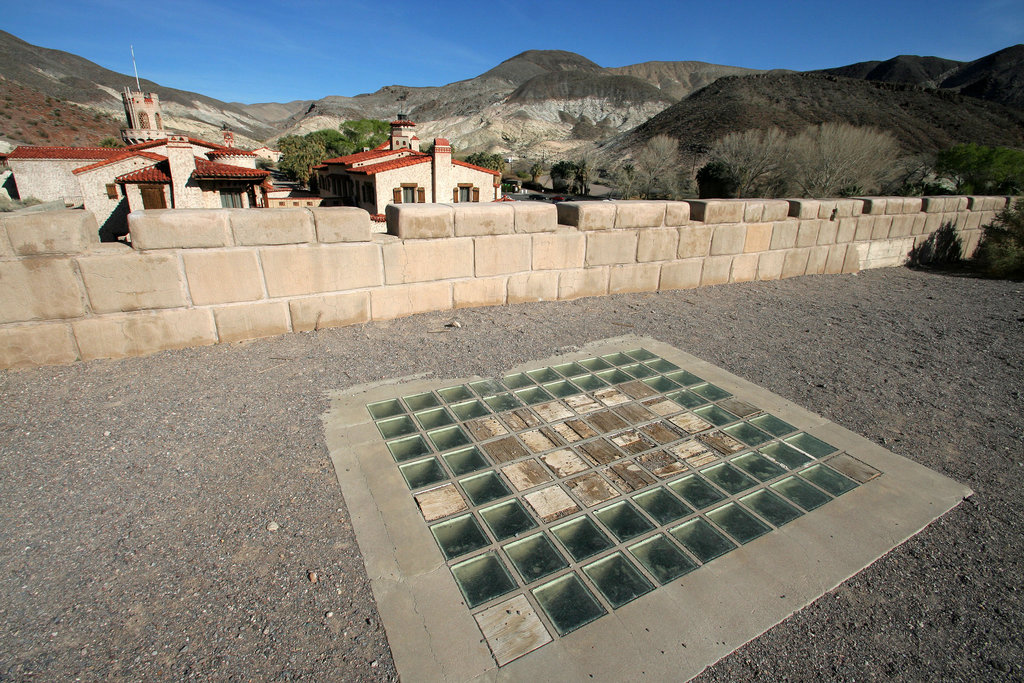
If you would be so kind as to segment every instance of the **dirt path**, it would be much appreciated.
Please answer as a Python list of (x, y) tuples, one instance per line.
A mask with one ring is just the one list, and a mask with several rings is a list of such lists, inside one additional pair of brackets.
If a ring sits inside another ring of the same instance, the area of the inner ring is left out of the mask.
[[(404, 320), (128, 359), (0, 374), (0, 625), (0, 679), (128, 679), (384, 680), (394, 677), (393, 666), (326, 449), (319, 417), (327, 410), (326, 391), (421, 372), (436, 376), (495, 375), (513, 364), (571, 350), (589, 341), (631, 333), (652, 336), (710, 361), (975, 489), (972, 499), (855, 578), (705, 672), (704, 680), (903, 678), (955, 680), (1018, 679), (1024, 675), (1021, 651), (1024, 533), (1024, 283), (989, 281), (890, 269), (850, 276), (821, 276), (669, 293), (632, 295), (424, 315)], [(463, 327), (444, 328), (455, 317)]]

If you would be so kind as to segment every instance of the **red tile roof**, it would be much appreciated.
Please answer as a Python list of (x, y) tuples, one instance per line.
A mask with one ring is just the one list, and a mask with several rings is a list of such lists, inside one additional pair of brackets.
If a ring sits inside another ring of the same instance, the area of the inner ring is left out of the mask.
[(88, 171), (131, 158), (136, 157), (140, 157), (154, 161), (158, 161), (166, 160), (166, 157), (155, 153), (139, 151), (129, 151), (117, 150), (119, 153), (105, 160), (72, 170), (73, 174), (77, 174)]
[(382, 223), (386, 223), (386, 214), (371, 214), (369, 219), (373, 222)]
[(500, 172), (498, 171), (475, 165), (465, 162), (456, 160), (452, 160), (453, 165), (457, 165), (473, 169), (491, 174), (496, 176), (500, 176)]
[(170, 184), (172, 180), (168, 173), (161, 168), (164, 164), (159, 164), (141, 169), (118, 176), (115, 180), (120, 183), (157, 183)]
[(348, 173), (358, 174), (373, 175), (381, 172), (393, 170), (423, 163), (430, 163), (431, 158), (428, 154), (421, 156), (408, 156), (375, 164), (346, 169)]
[(412, 150), (406, 149), (393, 150), (389, 149), (377, 149), (366, 151), (324, 160), (322, 164), (342, 164), (349, 165), (383, 157), (395, 155), (401, 155), (418, 154)]
[(8, 159), (56, 159), (79, 160), (98, 160), (105, 159), (123, 152), (123, 148), (85, 147), (72, 147), (18, 146), (8, 154)]
[(242, 178), (263, 179), (270, 175), (270, 171), (242, 167), (203, 160), (203, 159), (196, 157), (196, 169), (193, 173), (193, 177), (200, 178)]
[(417, 125), (410, 120), (404, 119), (400, 119), (390, 122), (390, 126), (396, 126), (411, 127)]
[(207, 153), (207, 156), (211, 157), (218, 156), (244, 156), (253, 157), (257, 155), (254, 152), (237, 148), (229, 147), (225, 147)]

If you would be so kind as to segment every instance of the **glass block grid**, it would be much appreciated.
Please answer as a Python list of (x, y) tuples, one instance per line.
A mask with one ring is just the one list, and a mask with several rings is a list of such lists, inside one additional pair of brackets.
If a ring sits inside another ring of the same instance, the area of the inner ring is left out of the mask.
[(524, 597), (537, 611), (551, 636), (563, 636), (816, 509), (880, 474), (829, 444), (641, 347), (366, 405), (469, 607), (479, 623), (499, 604)]

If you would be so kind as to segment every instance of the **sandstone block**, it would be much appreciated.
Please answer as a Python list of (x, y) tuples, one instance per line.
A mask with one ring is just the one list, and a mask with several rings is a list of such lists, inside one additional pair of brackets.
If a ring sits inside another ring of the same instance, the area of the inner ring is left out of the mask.
[(825, 220), (833, 220), (839, 218), (839, 210), (837, 204), (837, 200), (831, 199), (823, 199), (819, 201), (819, 209), (817, 218)]
[(843, 265), (845, 261), (848, 244), (836, 244), (829, 247), (828, 255), (826, 259), (825, 267), (823, 272), (827, 274), (838, 274), (843, 272)]
[(781, 278), (786, 252), (781, 250), (760, 253), (758, 262), (757, 279), (763, 281), (772, 280), (776, 280)]
[(214, 344), (218, 341), (213, 315), (209, 308), (151, 311), (95, 317), (72, 322), (72, 327), (82, 360), (102, 358), (119, 358), (145, 355), (164, 350)]
[(81, 257), (77, 261), (93, 311), (97, 313), (125, 312), (138, 310), (182, 307), (187, 304), (184, 287), (184, 280), (176, 254), (147, 254), (134, 252), (120, 255)]
[(874, 241), (887, 239), (891, 233), (894, 217), (890, 215), (874, 216), (872, 230), (870, 239)]
[(947, 204), (947, 211), (957, 212), (967, 210), (969, 202), (967, 196), (957, 196), (947, 198), (950, 200)]
[(961, 258), (967, 259), (972, 258), (980, 242), (981, 237), (983, 233), (979, 230), (977, 231), (970, 231), (964, 234), (962, 238)]
[(564, 271), (559, 274), (558, 291), (558, 300), (566, 300), (592, 296), (600, 296), (608, 294), (609, 280), (609, 268), (587, 268)]
[(664, 225), (666, 213), (666, 202), (658, 201), (625, 200), (613, 202), (616, 208), (615, 228), (622, 229), (658, 227)]
[(909, 236), (904, 238), (875, 241), (868, 244), (866, 257), (862, 257), (861, 262), (863, 268), (872, 268), (900, 266), (905, 263), (910, 252), (914, 246), (914, 238)]
[(855, 198), (836, 199), (836, 218), (857, 217), (863, 214), (863, 200)]
[(638, 262), (646, 262), (674, 260), (677, 256), (679, 237), (679, 229), (672, 227), (650, 228), (639, 230), (637, 257)]
[[(67, 210), (65, 211), (44, 211), (33, 213), (0, 215), (0, 233), (6, 229), (13, 255), (26, 256), (82, 253), (91, 246), (99, 243), (98, 226), (95, 218), (91, 212), (79, 210)], [(7, 250), (0, 246), (0, 256)], [(0, 234), (0, 244), (6, 242)]]
[(847, 246), (846, 256), (843, 263), (842, 272), (847, 274), (850, 273), (855, 273), (860, 271), (860, 260), (859, 249), (853, 244)]
[(533, 270), (550, 270), (557, 269), (578, 268), (583, 266), (586, 252), (586, 235), (572, 229), (549, 233), (534, 234), (532, 238), (533, 242), (532, 265)]
[(453, 283), (454, 308), (460, 308), (504, 305), (507, 299), (507, 278), (501, 277), (492, 278), (477, 278), (470, 280), (460, 280)]
[(789, 215), (791, 202), (784, 199), (767, 199), (762, 201), (762, 216), (759, 221), (764, 223), (786, 220)]
[(280, 335), (290, 331), (289, 307), (286, 301), (230, 305), (214, 307), (213, 311), (220, 342), (231, 342)]
[(450, 237), (454, 236), (454, 210), (451, 205), (441, 204), (388, 204), (386, 210), (387, 232), (404, 239), (421, 239)]
[[(747, 200), (744, 205), (743, 223), (754, 223), (761, 222), (764, 211), (764, 200)], [(787, 203), (787, 216), (788, 214), (788, 201)]]
[(504, 235), (513, 233), (515, 215), (511, 203), (463, 203), (454, 205), (454, 228), (456, 236)]
[(313, 218), (317, 241), (324, 243), (351, 242), (369, 242), (371, 238), (371, 231), (370, 218), (367, 211), (353, 207), (315, 207), (308, 209)]
[(837, 221), (820, 221), (818, 227), (818, 232), (816, 244), (821, 245), (826, 245), (835, 243), (839, 228), (843, 221), (857, 220), (851, 217), (841, 219)]
[(731, 282), (745, 282), (752, 281), (756, 278), (759, 260), (759, 255), (755, 253), (743, 254), (735, 256), (732, 263), (732, 269), (730, 279)]
[(800, 249), (793, 249), (786, 252), (781, 277), (786, 278), (800, 276), (806, 274), (808, 261), (810, 253), (810, 248), (804, 248)]
[(552, 301), (558, 299), (559, 273), (551, 271), (540, 272), (520, 273), (509, 277), (507, 287), (507, 298), (508, 304), (543, 301)]
[(292, 327), (294, 331), (299, 332), (335, 327), (367, 322), (370, 318), (370, 293), (364, 292), (343, 293), (293, 299), (288, 302)]
[(192, 302), (197, 305), (204, 305), (258, 300), (264, 298), (263, 278), (256, 250), (233, 249), (222, 251), (192, 251), (182, 253), (186, 278)]
[(684, 201), (667, 201), (666, 207), (665, 225), (671, 227), (677, 227), (685, 225), (690, 222), (690, 206), (688, 202)]
[(940, 213), (945, 211), (946, 201), (947, 198), (943, 196), (930, 196), (928, 197), (922, 197), (922, 211), (929, 213)]
[(887, 198), (883, 197), (864, 197), (859, 198), (862, 202), (862, 213), (865, 215), (882, 215), (887, 213)]
[(912, 235), (919, 235), (924, 233), (928, 215), (921, 213), (912, 215), (913, 220)]
[(902, 197), (902, 214), (920, 213), (923, 208), (922, 197)]
[(820, 231), (820, 227), (823, 222), (833, 222), (831, 221), (809, 220), (803, 220), (799, 222), (796, 243), (796, 247), (809, 247), (817, 244)]
[(259, 250), (269, 297), (297, 296), (372, 287), (383, 284), (383, 270), (379, 247), (373, 243), (351, 244), (265, 247)]
[(829, 254), (829, 246), (816, 246), (810, 248), (808, 258), (806, 270), (806, 274), (820, 274), (825, 271), (827, 259)]
[(555, 205), (543, 203), (513, 202), (512, 204), (514, 215), (514, 230), (518, 233), (554, 232), (558, 227), (558, 217), (557, 210)]
[(706, 286), (724, 284), (728, 282), (731, 275), (731, 269), (733, 257), (729, 256), (718, 256), (705, 259), (701, 280), (701, 286)]
[(563, 202), (556, 205), (558, 224), (573, 226), (580, 230), (604, 230), (614, 228), (617, 211), (614, 202)]
[(70, 324), (62, 323), (39, 324), (0, 328), (0, 368), (21, 368), (72, 363), (77, 359), (78, 353), (71, 330)]
[(834, 241), (836, 243), (846, 243), (854, 241), (858, 224), (861, 221), (870, 221), (874, 220), (869, 215), (856, 218), (853, 217), (840, 219)]
[(942, 214), (934, 213), (929, 213), (925, 219), (925, 224), (923, 234), (931, 234), (940, 228), (942, 224)]
[(787, 201), (789, 207), (787, 216), (803, 220), (818, 218), (820, 207), (820, 201), (813, 199), (791, 199)]
[(965, 229), (970, 230), (978, 229), (981, 227), (983, 215), (981, 211), (973, 211), (968, 216), (965, 225)]
[(635, 263), (637, 255), (638, 234), (636, 230), (607, 231), (587, 234), (586, 266), (594, 266), (629, 263)]
[(892, 218), (892, 225), (889, 232), (889, 238), (903, 237), (911, 235), (913, 230), (915, 216), (908, 214), (901, 214)]
[(385, 280), (385, 284), (400, 284), (431, 281), (474, 276), (474, 247), (472, 238), (454, 238), (441, 240), (408, 240), (382, 245)]
[(710, 255), (715, 256), (737, 254), (744, 251), (747, 228), (745, 224), (737, 224), (715, 225), (710, 248)]
[(385, 320), (408, 316), (429, 311), (447, 310), (452, 308), (452, 288), (449, 282), (432, 282), (426, 283), (390, 286), (370, 290), (372, 320)]
[(701, 221), (706, 224), (727, 223), (738, 223), (743, 222), (745, 202), (740, 200), (712, 199), (710, 200), (689, 200), (691, 218), (696, 221)]
[(609, 293), (649, 292), (658, 290), (661, 267), (657, 264), (651, 263), (611, 266), (609, 276)]
[(0, 323), (72, 318), (85, 314), (81, 289), (70, 258), (50, 258), (38, 257), (0, 263)]
[(788, 249), (793, 247), (796, 243), (799, 227), (802, 221), (796, 221), (791, 220), (787, 221), (774, 222), (773, 226), (770, 249), (774, 250), (779, 249)]
[[(874, 230), (875, 222), (881, 220), (888, 220), (891, 226), (891, 219), (888, 219), (883, 216), (876, 216), (866, 215), (853, 220), (857, 221), (855, 230), (854, 241), (864, 241), (872, 239)], [(888, 228), (886, 227), (886, 235)]]
[(679, 228), (679, 244), (677, 255), (678, 259), (683, 259), (706, 256), (709, 252), (713, 228), (709, 226), (699, 225), (692, 225)]
[(231, 210), (223, 209), (175, 209), (163, 210), (135, 211), (129, 214), (128, 220), (133, 248), (139, 250), (179, 248), (207, 248), (231, 246), (233, 241), (229, 218)]
[(532, 236), (525, 234), (509, 234), (474, 238), (475, 260), (475, 277), (487, 277), (531, 270), (532, 248)]
[(311, 212), (303, 208), (267, 208), (258, 210), (248, 209), (229, 209), (229, 220), (236, 245), (274, 245), (316, 242), (316, 232)]
[(704, 258), (693, 258), (686, 260), (663, 264), (661, 274), (660, 289), (664, 290), (683, 289), (692, 289), (700, 286)]
[(773, 227), (772, 223), (751, 223), (746, 226), (746, 232), (743, 251), (746, 253), (752, 253), (766, 251), (770, 249)]

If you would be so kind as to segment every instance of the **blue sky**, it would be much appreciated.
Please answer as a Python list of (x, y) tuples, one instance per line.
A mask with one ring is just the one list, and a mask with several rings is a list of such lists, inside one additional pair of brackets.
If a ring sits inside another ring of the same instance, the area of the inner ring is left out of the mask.
[(578, 53), (603, 66), (619, 66), (654, 60), (693, 60), (755, 68), (817, 69), (905, 54), (930, 55), (968, 61), (1024, 41), (1024, 3), (1020, 0), (960, 0), (839, 2), (794, 0), (788, 2), (607, 0), (540, 2), (533, 0), (487, 0), (478, 3), (443, 0), (335, 0), (331, 1), (179, 0), (158, 3), (118, 0), (5, 0), (0, 27), (30, 43), (77, 54), (114, 71), (131, 74), (129, 45), (133, 43), (140, 75), (165, 86), (194, 91), (226, 101), (275, 102), (372, 92), (385, 85), (439, 85), (473, 77), (527, 49), (561, 49)]

